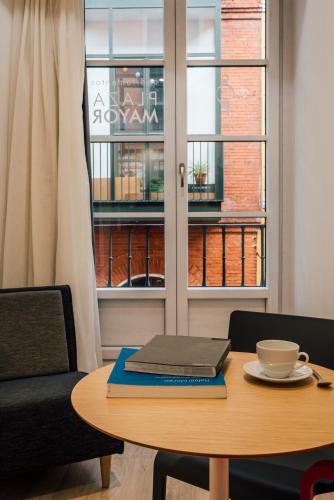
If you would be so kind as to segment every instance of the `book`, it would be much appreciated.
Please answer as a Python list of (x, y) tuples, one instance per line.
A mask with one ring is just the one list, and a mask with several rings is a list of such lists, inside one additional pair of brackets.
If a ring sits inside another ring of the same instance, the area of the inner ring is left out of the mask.
[(132, 371), (169, 375), (211, 377), (215, 377), (219, 371), (230, 350), (230, 340), (215, 338), (180, 336), (171, 336), (157, 335), (141, 349), (128, 359), (125, 364), (125, 370)]
[(125, 362), (129, 357), (137, 352), (137, 349), (123, 348), (120, 353), (113, 369), (107, 381), (107, 397), (114, 398), (204, 398), (212, 399), (226, 398), (227, 394), (224, 376), (222, 370), (215, 378), (197, 377), (169, 376), (153, 374), (129, 372), (124, 370)]

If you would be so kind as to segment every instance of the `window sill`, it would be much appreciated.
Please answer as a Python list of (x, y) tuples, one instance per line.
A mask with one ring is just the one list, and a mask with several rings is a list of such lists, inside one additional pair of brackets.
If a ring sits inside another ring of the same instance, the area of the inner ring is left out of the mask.
[[(188, 299), (265, 299), (269, 297), (269, 287), (228, 287), (224, 288), (218, 287), (209, 287), (205, 288), (199, 287), (191, 287), (187, 289), (187, 295)], [(98, 300), (118, 299), (116, 300), (129, 300), (162, 299), (166, 299), (167, 293), (165, 288), (99, 288), (97, 291)]]

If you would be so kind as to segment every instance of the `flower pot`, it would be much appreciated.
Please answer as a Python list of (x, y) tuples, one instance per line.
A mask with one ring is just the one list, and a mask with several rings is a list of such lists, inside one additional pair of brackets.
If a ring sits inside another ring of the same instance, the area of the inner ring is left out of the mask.
[(201, 174), (196, 174), (194, 175), (195, 179), (195, 182), (197, 185), (201, 185), (206, 183), (206, 180), (207, 174), (205, 173)]

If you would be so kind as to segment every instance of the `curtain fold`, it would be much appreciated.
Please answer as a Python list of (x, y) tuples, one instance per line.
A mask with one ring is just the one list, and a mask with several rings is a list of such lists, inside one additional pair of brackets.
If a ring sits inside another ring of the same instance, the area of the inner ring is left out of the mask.
[(12, 36), (7, 167), (5, 183), (7, 183), (1, 269), (2, 287), (31, 286), (67, 283), (71, 285), (77, 336), (78, 364), (80, 370), (90, 371), (101, 364), (99, 324), (94, 263), (91, 234), (90, 193), (85, 154), (82, 108), (85, 58), (84, 51), (84, 12), (82, 0), (14, 0)]

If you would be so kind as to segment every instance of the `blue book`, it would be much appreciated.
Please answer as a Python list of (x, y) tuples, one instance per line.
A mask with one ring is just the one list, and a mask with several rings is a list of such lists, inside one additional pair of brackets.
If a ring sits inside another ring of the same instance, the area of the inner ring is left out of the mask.
[(125, 362), (129, 356), (133, 355), (138, 350), (129, 348), (123, 348), (107, 381), (108, 388), (107, 397), (132, 398), (205, 398), (212, 399), (227, 397), (226, 387), (223, 372), (219, 372), (215, 378), (202, 377), (175, 376), (141, 373), (125, 371)]

